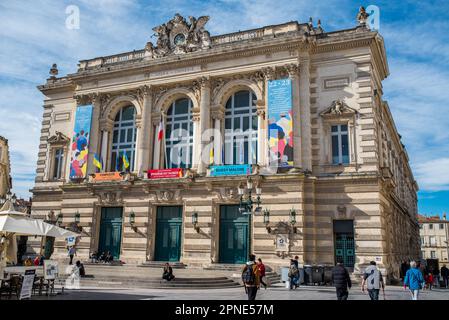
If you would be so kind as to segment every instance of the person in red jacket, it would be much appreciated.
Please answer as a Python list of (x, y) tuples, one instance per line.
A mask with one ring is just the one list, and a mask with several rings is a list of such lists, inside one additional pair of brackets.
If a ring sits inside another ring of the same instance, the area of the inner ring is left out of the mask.
[(264, 287), (266, 290), (267, 286), (267, 285), (264, 280), (265, 278), (265, 272), (266, 274), (265, 265), (263, 263), (261, 258), (258, 258), (257, 266), (260, 274), (260, 282)]
[(432, 290), (433, 279), (434, 281), (432, 273), (429, 272), (428, 275), (425, 276), (425, 280), (428, 288), (430, 289), (428, 290)]

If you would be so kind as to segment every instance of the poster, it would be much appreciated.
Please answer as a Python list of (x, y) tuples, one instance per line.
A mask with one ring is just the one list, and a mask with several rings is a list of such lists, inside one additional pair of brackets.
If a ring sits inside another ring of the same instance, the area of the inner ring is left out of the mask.
[(245, 165), (230, 165), (216, 166), (212, 166), (210, 170), (210, 176), (215, 177), (222, 176), (243, 175), (250, 175), (252, 167), (248, 164), (243, 164)]
[(269, 157), (271, 166), (276, 165), (280, 167), (288, 167), (293, 166), (293, 127), (292, 104), (292, 88), (291, 79), (282, 79), (280, 80), (270, 80), (268, 83), (268, 122), (269, 126), (268, 130), (269, 148)]
[(288, 251), (288, 235), (284, 234), (277, 234), (276, 237), (276, 251)]
[(54, 260), (44, 260), (44, 276), (45, 280), (55, 280), (59, 273), (58, 262)]
[(71, 152), (70, 175), (70, 179), (82, 179), (86, 177), (88, 162), (88, 151), (93, 108), (92, 105), (77, 106), (72, 142), (71, 140)]
[(24, 299), (31, 298), (33, 285), (36, 272), (36, 270), (34, 269), (30, 269), (25, 271), (23, 278), (20, 295), (19, 299), (21, 300)]
[(76, 237), (69, 237), (65, 239), (67, 240), (67, 246), (74, 246), (76, 243)]
[(181, 168), (174, 168), (170, 169), (159, 169), (149, 170), (147, 171), (147, 175), (149, 179), (153, 179), (172, 178), (182, 178), (183, 176), (183, 169)]

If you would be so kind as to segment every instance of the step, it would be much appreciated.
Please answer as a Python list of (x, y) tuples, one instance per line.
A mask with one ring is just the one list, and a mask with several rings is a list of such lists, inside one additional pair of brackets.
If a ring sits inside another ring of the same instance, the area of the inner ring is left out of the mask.
[[(140, 267), (159, 268), (163, 268), (167, 262), (157, 261), (147, 261), (143, 263), (136, 266)], [(171, 263), (173, 262), (169, 262), (170, 266), (174, 269), (185, 269), (186, 267), (187, 266), (183, 263), (177, 262)]]

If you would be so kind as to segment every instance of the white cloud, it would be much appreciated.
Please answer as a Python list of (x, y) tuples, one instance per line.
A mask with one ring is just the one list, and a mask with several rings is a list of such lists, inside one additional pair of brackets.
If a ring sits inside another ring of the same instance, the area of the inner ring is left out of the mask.
[(417, 164), (415, 167), (416, 175), (419, 180), (420, 189), (430, 191), (440, 191), (449, 190), (449, 158), (440, 158)]

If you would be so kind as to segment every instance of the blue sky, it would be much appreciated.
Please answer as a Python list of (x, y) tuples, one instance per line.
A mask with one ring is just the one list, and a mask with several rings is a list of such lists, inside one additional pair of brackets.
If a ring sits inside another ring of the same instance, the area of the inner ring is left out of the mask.
[[(306, 22), (311, 15), (315, 21), (320, 17), (324, 30), (329, 31), (356, 26), (355, 18), (359, 6), (377, 5), (380, 9), (380, 31), (385, 39), (391, 75), (384, 81), (384, 99), (389, 102), (397, 127), (407, 148), (412, 168), (420, 187), (419, 196), (419, 210), (423, 214), (449, 212), (449, 36), (448, 1), (325, 1), (237, 0), (193, 1), (81, 0), (77, 1), (43, 0), (16, 1), (0, 0), (0, 129), (0, 134), (9, 139), (11, 157), (14, 192), (21, 196), (30, 196), (28, 191), (33, 185), (39, 141), (43, 97), (35, 87), (45, 82), (51, 63), (58, 63), (60, 75), (75, 72), (79, 60), (123, 52), (143, 48), (153, 33), (151, 29), (173, 17), (177, 11), (184, 16), (210, 15), (211, 19), (207, 26), (212, 35), (259, 27), (294, 20)], [(77, 5), (80, 10), (80, 29), (67, 29), (65, 23), (67, 16), (65, 10), (68, 5)]]

